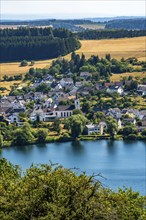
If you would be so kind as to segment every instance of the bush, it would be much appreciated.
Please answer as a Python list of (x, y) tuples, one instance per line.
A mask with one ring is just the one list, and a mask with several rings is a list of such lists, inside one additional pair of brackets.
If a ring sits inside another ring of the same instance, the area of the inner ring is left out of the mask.
[(33, 66), (35, 63), (36, 62), (32, 60), (30, 64), (30, 66)]
[(63, 138), (69, 138), (70, 137), (69, 133), (64, 133), (63, 136)]
[(40, 143), (44, 143), (45, 142), (48, 135), (48, 130), (44, 128), (38, 130), (36, 135), (37, 137), (38, 142)]
[(132, 140), (136, 140), (137, 139), (137, 135), (133, 134), (129, 134), (127, 137), (127, 139)]
[(21, 60), (20, 66), (23, 67), (28, 65), (28, 64), (27, 60), (23, 60), (22, 62)]

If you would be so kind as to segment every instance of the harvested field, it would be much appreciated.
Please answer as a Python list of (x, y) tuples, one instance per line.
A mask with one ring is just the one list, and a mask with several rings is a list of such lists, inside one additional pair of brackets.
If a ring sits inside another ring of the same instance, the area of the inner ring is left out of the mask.
[(110, 79), (111, 79), (112, 82), (116, 82), (121, 80), (125, 77), (129, 78), (127, 77), (131, 76), (134, 78), (137, 77), (140, 79), (141, 79), (146, 77), (146, 72), (134, 72), (130, 73), (126, 72), (128, 73), (117, 74), (113, 74)]
[[(134, 38), (126, 38), (118, 39), (98, 40), (81, 40), (81, 48), (75, 52), (81, 55), (83, 52), (86, 56), (86, 58), (88, 58), (92, 55), (99, 55), (100, 57), (104, 57), (106, 53), (110, 53), (113, 58), (120, 59), (123, 57), (126, 58), (132, 57), (136, 57), (140, 60), (142, 60), (146, 61), (146, 37), (138, 37)], [(19, 66), (21, 62), (13, 62), (11, 63), (1, 63), (0, 66), (0, 79), (2, 79), (2, 76), (7, 75), (14, 75), (22, 73), (26, 73), (29, 70), (30, 66), (22, 67)], [(47, 60), (37, 61), (36, 61), (33, 67), (36, 68), (42, 68), (49, 67), (52, 61), (52, 59)], [(70, 54), (69, 54), (65, 56), (66, 59), (70, 59)]]

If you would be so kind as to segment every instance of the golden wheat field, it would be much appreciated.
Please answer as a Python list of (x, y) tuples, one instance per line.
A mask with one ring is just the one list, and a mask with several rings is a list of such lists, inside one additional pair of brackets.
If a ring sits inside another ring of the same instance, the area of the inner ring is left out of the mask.
[(122, 57), (127, 58), (132, 57), (136, 57), (141, 60), (146, 60), (146, 35), (145, 37), (127, 38), (118, 39), (98, 40), (82, 40), (81, 43), (82, 45), (80, 49), (76, 51), (79, 55), (80, 54), (84, 53), (88, 59), (91, 55), (98, 55), (101, 57), (105, 56), (106, 53), (110, 53), (112, 57), (116, 58), (117, 59), (121, 59)]
[(137, 78), (138, 76), (138, 79), (141, 79), (146, 77), (146, 72), (134, 72), (130, 73), (126, 72), (128, 73), (117, 74), (113, 74), (110, 79), (111, 79), (111, 82), (116, 82), (122, 80), (122, 79), (127, 77), (128, 78), (130, 76), (134, 77), (132, 78)]
[[(13, 62), (9, 63), (0, 63), (0, 78), (1, 80), (4, 75), (10, 75), (8, 76), (13, 75), (11, 76), (16, 75), (17, 75), (21, 73), (23, 74), (27, 72), (32, 66), (29, 65), (24, 67), (20, 67), (20, 62)], [(40, 68), (49, 67), (52, 61), (51, 59), (48, 60), (38, 61), (37, 60), (33, 66), (35, 68)]]
[[(106, 53), (110, 53), (112, 57), (116, 58), (117, 59), (121, 59), (122, 57), (126, 58), (131, 57), (136, 57), (140, 60), (146, 60), (146, 37), (138, 37), (134, 38), (125, 38), (119, 39), (99, 40), (81, 40), (81, 48), (75, 52), (79, 54), (85, 53), (86, 57), (87, 58), (88, 58), (92, 55), (99, 55), (100, 57), (104, 57)], [(29, 70), (30, 66), (22, 67), (18, 66), (21, 64), (18, 62), (14, 62), (10, 63), (1, 63), (0, 66), (0, 77), (2, 80), (2, 76), (7, 75), (13, 75), (22, 73), (26, 73)], [(51, 58), (50, 60), (36, 61), (33, 67), (36, 68), (40, 68), (49, 67), (52, 61)], [(70, 59), (70, 54), (69, 54), (65, 56), (66, 59)]]

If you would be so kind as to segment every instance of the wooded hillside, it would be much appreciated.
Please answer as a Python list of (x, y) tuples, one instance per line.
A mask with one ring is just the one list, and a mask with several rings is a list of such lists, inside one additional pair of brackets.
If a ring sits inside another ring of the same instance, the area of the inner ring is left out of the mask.
[(47, 59), (51, 58), (55, 58), (59, 56), (65, 55), (79, 48), (80, 44), (78, 40), (74, 37), (72, 33), (65, 29), (61, 29), (43, 28), (20, 28), (18, 29), (6, 29), (0, 30), (0, 39), (1, 37), (0, 46), (0, 60), (1, 62), (10, 61), (20, 61), (24, 59), (29, 60)]

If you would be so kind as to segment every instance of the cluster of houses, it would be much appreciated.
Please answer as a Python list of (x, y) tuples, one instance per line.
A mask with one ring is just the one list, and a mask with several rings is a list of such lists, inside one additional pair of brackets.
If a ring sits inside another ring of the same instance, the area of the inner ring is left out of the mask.
[[(48, 95), (44, 95), (43, 93), (39, 92), (34, 92), (36, 93), (31, 93), (21, 96), (3, 96), (0, 100), (0, 115), (4, 117), (9, 123), (19, 123), (20, 121), (19, 113), (22, 112), (28, 113), (29, 117), (29, 120), (33, 122), (37, 120), (39, 116), (39, 120), (42, 121), (46, 122), (56, 118), (66, 118), (72, 115), (74, 109), (80, 109), (80, 101), (76, 97), (64, 96), (64, 94), (60, 93), (51, 93), (53, 98), (49, 98)], [(70, 105), (61, 105), (58, 103), (62, 100), (69, 100), (69, 98), (75, 99), (74, 100), (74, 104)], [(35, 101), (35, 103), (32, 109), (27, 110), (26, 105), (31, 101)]]
[[(111, 108), (106, 111), (104, 111), (104, 112), (106, 116), (110, 116), (117, 120), (118, 129), (120, 129), (126, 125), (130, 125), (131, 124), (135, 126), (140, 131), (146, 129), (146, 110), (142, 110), (140, 111), (136, 109), (124, 109), (120, 110), (119, 108)], [(94, 124), (86, 125), (86, 129), (88, 134), (89, 135), (93, 133), (98, 133), (103, 134), (105, 129), (107, 128), (107, 124), (105, 122), (101, 122), (98, 124)], [(137, 125), (137, 120), (140, 120), (141, 122), (141, 124), (139, 125)]]
[[(128, 85), (129, 81), (125, 82), (106, 83), (98, 83), (93, 87), (86, 86), (86, 82), (92, 78), (92, 74), (88, 72), (80, 72), (80, 80), (75, 83), (71, 77), (72, 73), (68, 73), (68, 78), (63, 78), (59, 81), (57, 81), (50, 75), (42, 80), (42, 79), (36, 80), (30, 87), (31, 91), (28, 94), (16, 96), (2, 96), (0, 99), (0, 121), (5, 120), (8, 124), (15, 123), (19, 126), (24, 123), (20, 120), (19, 113), (23, 112), (27, 113), (28, 117), (31, 122), (40, 121), (46, 122), (52, 120), (56, 118), (66, 118), (72, 115), (74, 109), (81, 109), (80, 102), (81, 101), (77, 98), (77, 94), (84, 96), (88, 95), (93, 89), (98, 90), (102, 90), (111, 93), (115, 93), (124, 94), (123, 87), (124, 83)], [(104, 112), (106, 116), (111, 116), (117, 120), (118, 125), (119, 129), (126, 123), (131, 123), (136, 125), (136, 119), (141, 120), (141, 129), (146, 128), (146, 110), (141, 111), (134, 109), (125, 109), (121, 110), (118, 108), (111, 108)], [(90, 134), (95, 132), (102, 134), (106, 126), (105, 121), (97, 125), (86, 125), (87, 133)], [(33, 90), (43, 83), (47, 84), (51, 88), (47, 95), (42, 92), (33, 92)], [(137, 92), (140, 96), (146, 95), (146, 85), (138, 85)], [(71, 105), (65, 105), (61, 104), (61, 101), (68, 101), (73, 100)], [(34, 103), (33, 107), (27, 109), (27, 104), (33, 101)], [(98, 111), (95, 107), (94, 111), (96, 112)], [(129, 117), (122, 117), (126, 115)]]
[[(81, 109), (80, 100), (76, 96), (72, 96), (65, 94), (62, 92), (51, 92), (47, 95), (40, 92), (31, 92), (21, 96), (5, 96), (1, 97), (0, 102), (0, 121), (5, 120), (8, 124), (15, 123), (19, 126), (23, 125), (19, 113), (23, 112), (27, 113), (28, 117), (31, 122), (39, 121), (46, 122), (51, 121), (57, 118), (67, 118), (73, 114), (73, 109)], [(128, 109), (111, 108), (104, 111), (105, 116), (111, 116), (117, 120), (119, 130), (123, 126), (128, 124), (132, 124), (136, 126), (137, 119), (141, 121), (141, 125), (137, 128), (141, 130), (146, 129), (146, 110)], [(87, 132), (89, 134), (94, 133), (98, 133), (103, 134), (105, 127), (106, 129), (106, 123), (101, 121), (98, 125), (90, 124), (86, 126)], [(74, 99), (74, 104), (70, 105), (63, 105), (59, 103), (65, 100), (69, 100)], [(31, 101), (35, 101), (32, 108), (27, 109), (27, 104)], [(99, 110), (94, 109), (95, 113)]]
[[(52, 92), (56, 91), (57, 92), (66, 90), (64, 91), (66, 91), (70, 94), (68, 95), (75, 95), (77, 92), (81, 94), (82, 95), (87, 95), (93, 88), (92, 88), (85, 86), (85, 83), (90, 81), (92, 77), (92, 74), (88, 72), (81, 72), (79, 78), (80, 80), (75, 83), (74, 82), (72, 78), (73, 74), (71, 72), (67, 74), (67, 78), (63, 78), (60, 80), (55, 80), (55, 78), (54, 77), (50, 75), (41, 79), (36, 80), (30, 87), (30, 89), (36, 89), (40, 84), (44, 83), (49, 86)], [(127, 94), (128, 93), (124, 91), (124, 87), (125, 85), (127, 86), (131, 84), (132, 80), (126, 80), (128, 81), (109, 82), (104, 83), (102, 82), (97, 83), (94, 87), (95, 88), (94, 89), (108, 92), (109, 93), (118, 93), (121, 95)], [(142, 96), (146, 95), (146, 85), (140, 84), (137, 88), (137, 94), (141, 96)]]

